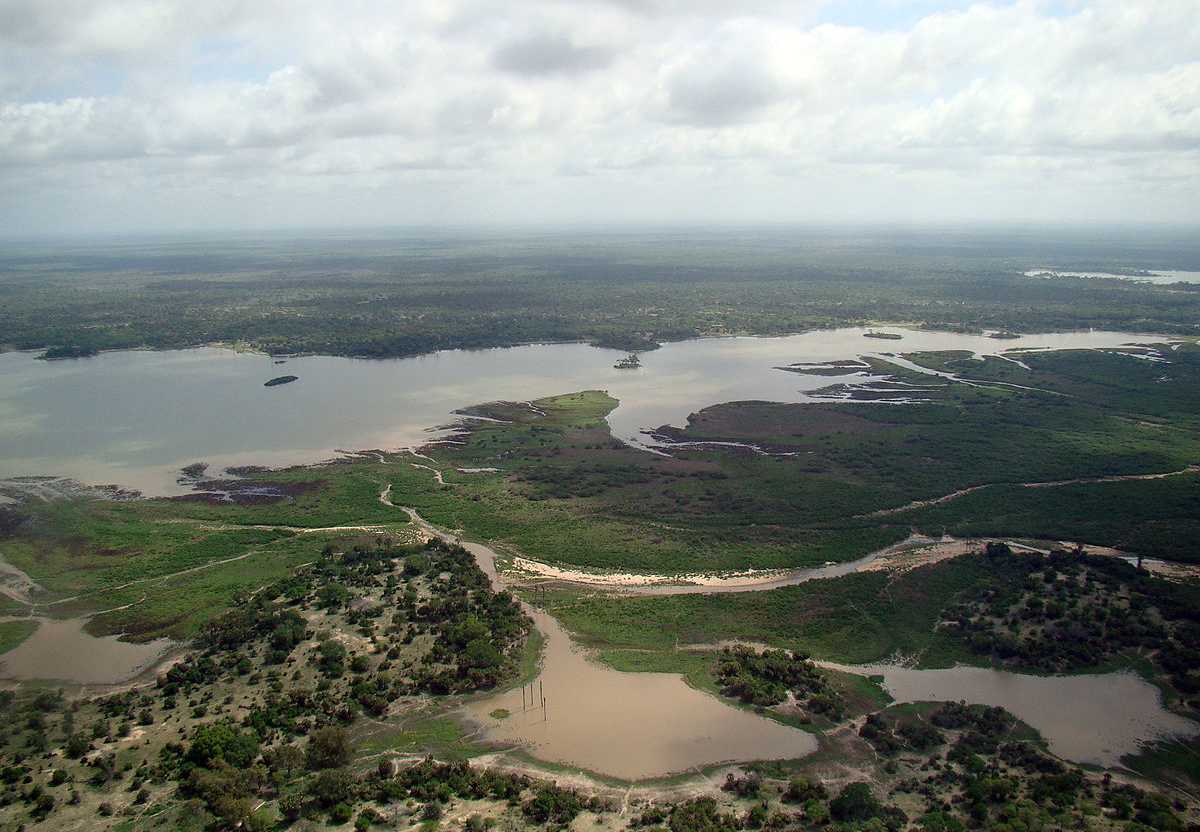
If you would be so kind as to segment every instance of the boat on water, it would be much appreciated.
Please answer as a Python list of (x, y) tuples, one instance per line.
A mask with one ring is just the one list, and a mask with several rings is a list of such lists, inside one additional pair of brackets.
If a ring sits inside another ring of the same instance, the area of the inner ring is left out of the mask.
[(864, 337), (889, 340), (899, 340), (903, 337), (899, 334), (876, 331), (868, 331), (863, 333)]
[(640, 368), (641, 364), (639, 357), (636, 353), (630, 353), (629, 355), (615, 363), (613, 368), (620, 369), (635, 369)]

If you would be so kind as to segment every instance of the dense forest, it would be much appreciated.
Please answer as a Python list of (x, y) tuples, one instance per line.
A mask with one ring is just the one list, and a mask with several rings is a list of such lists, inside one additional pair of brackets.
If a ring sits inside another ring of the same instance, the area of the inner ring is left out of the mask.
[(1195, 241), (1161, 232), (1113, 238), (1094, 234), (1044, 236), (1027, 232), (903, 233), (878, 229), (853, 235), (832, 230), (779, 229), (737, 232), (458, 237), (271, 238), (251, 241), (233, 238), (10, 245), (0, 251), (0, 334), (10, 347), (50, 349), (49, 357), (85, 356), (99, 349), (238, 343), (273, 353), (309, 352), (375, 357), (412, 355), (447, 348), (480, 348), (532, 342), (581, 340), (622, 349), (648, 349), (663, 341), (730, 333), (776, 334), (885, 319), (960, 330), (1048, 331), (1089, 327), (1192, 334), (1200, 314), (1200, 293), (1115, 279), (1026, 278), (1029, 268), (1106, 269), (1120, 273), (1200, 264)]

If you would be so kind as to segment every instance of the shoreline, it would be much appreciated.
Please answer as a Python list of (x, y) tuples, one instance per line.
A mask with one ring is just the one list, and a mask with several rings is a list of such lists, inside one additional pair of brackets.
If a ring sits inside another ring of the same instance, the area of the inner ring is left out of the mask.
[[(476, 352), (544, 345), (587, 345), (599, 350), (623, 352), (622, 348), (599, 344), (584, 337), (559, 340), (538, 339), (477, 347), (453, 347), (390, 355), (357, 355), (350, 353), (311, 351), (271, 353), (252, 345), (238, 342), (218, 341), (199, 342), (184, 345), (159, 347), (146, 345), (97, 349), (94, 354), (77, 358), (66, 357), (49, 361), (83, 360), (120, 352), (164, 352), (215, 349), (276, 359), (288, 359), (312, 357), (340, 358), (373, 362), (411, 359), (452, 352)], [(989, 333), (1004, 332), (985, 328), (968, 332), (950, 325), (934, 326), (922, 321), (872, 320), (848, 321), (832, 325), (779, 332), (754, 332), (750, 331), (711, 333), (658, 341), (655, 350), (667, 344), (685, 343), (690, 341), (745, 338), (760, 339), (778, 339), (813, 333), (878, 326), (917, 331), (990, 337)], [(1103, 331), (1168, 340), (1191, 339), (1196, 337), (1194, 333), (1151, 333), (1117, 328)], [(1020, 337), (1085, 333), (1097, 331), (1097, 327), (1082, 326), (1068, 329), (1021, 332)], [(0, 350), (0, 355), (12, 353), (25, 354), (42, 353), (56, 345), (24, 348), (5, 344)], [(654, 352), (643, 348), (641, 352)]]

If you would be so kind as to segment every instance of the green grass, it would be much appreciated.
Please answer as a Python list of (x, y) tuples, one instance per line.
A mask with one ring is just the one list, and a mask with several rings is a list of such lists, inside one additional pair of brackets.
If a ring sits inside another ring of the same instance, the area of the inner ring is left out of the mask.
[(719, 690), (717, 682), (712, 673), (715, 657), (711, 652), (676, 650), (635, 650), (619, 649), (603, 649), (598, 652), (598, 659), (620, 672), (656, 672), (681, 674), (692, 688), (715, 694)]
[(38, 625), (37, 621), (19, 621), (0, 622), (0, 654), (6, 653), (17, 647), (36, 631)]
[(672, 651), (679, 645), (714, 643), (723, 639), (738, 639), (803, 650), (819, 658), (856, 664), (882, 660), (896, 653), (919, 655), (924, 666), (948, 666), (956, 661), (979, 662), (964, 647), (934, 628), (944, 606), (964, 589), (989, 579), (1004, 579), (993, 574), (982, 557), (963, 557), (915, 570), (894, 580), (882, 572), (861, 573), (763, 592), (653, 597), (604, 597), (566, 592), (550, 595), (549, 609), (581, 642), (598, 648), (616, 666), (654, 668), (669, 659), (639, 658), (629, 650)]
[[(827, 529), (774, 524), (758, 526), (751, 517), (716, 513), (656, 514), (634, 506), (654, 498), (648, 493), (664, 478), (690, 488), (696, 472), (721, 472), (724, 465), (737, 477), (738, 488), (756, 482), (763, 495), (775, 487), (771, 479), (759, 479), (759, 472), (735, 470), (740, 461), (720, 456), (702, 464), (666, 460), (613, 443), (603, 419), (617, 402), (604, 394), (591, 391), (539, 400), (536, 405), (547, 413), (544, 419), (533, 418), (525, 407), (501, 411), (513, 424), (485, 423), (474, 427), (466, 446), (433, 450), (449, 485), (438, 489), (428, 471), (400, 465), (389, 471), (393, 502), (414, 507), (428, 520), (444, 527), (465, 529), (473, 537), (490, 540), (538, 560), (602, 569), (663, 573), (813, 566), (857, 557), (901, 539), (908, 533), (899, 527), (877, 528), (857, 524), (849, 528)], [(586, 498), (548, 496), (531, 480), (572, 460), (584, 460), (591, 479), (601, 478), (606, 484), (591, 483), (600, 493)], [(502, 473), (455, 475), (453, 467), (502, 467)], [(611, 489), (615, 475), (632, 469), (641, 482)]]
[[(402, 463), (381, 463), (364, 458), (350, 463), (327, 466), (293, 468), (252, 475), (249, 479), (307, 489), (280, 503), (244, 506), (170, 500), (152, 500), (142, 507), (152, 515), (161, 518), (188, 518), (216, 523), (247, 525), (268, 524), (311, 528), (353, 524), (404, 523), (407, 518), (379, 502), (378, 495), (387, 481), (389, 473)], [(396, 460), (410, 460), (409, 456), (399, 456)]]
[(441, 760), (457, 760), (468, 759), (488, 751), (488, 747), (471, 741), (463, 724), (449, 716), (427, 716), (408, 720), (401, 725), (382, 729), (373, 726), (368, 733), (360, 734), (356, 739), (355, 746), (357, 757), (361, 760), (391, 752), (402, 754), (430, 753)]
[[(1100, 353), (1096, 359), (1129, 410), (1113, 410), (1100, 396), (945, 385), (934, 402), (900, 408), (853, 404), (781, 404), (745, 402), (713, 406), (692, 417), (681, 439), (755, 442), (794, 454), (790, 458), (696, 449), (676, 451), (674, 460), (654, 456), (614, 443), (603, 421), (614, 400), (594, 391), (553, 397), (537, 402), (547, 415), (538, 418), (528, 408), (494, 405), (481, 411), (509, 422), (474, 424), (465, 444), (434, 450), (449, 485), (433, 488), (429, 471), (392, 469), (393, 496), (441, 525), (462, 528), (536, 559), (597, 569), (663, 573), (797, 567), (850, 559), (901, 540), (914, 525), (924, 530), (1080, 539), (1097, 544), (1134, 543), (1145, 553), (1187, 558), (1186, 543), (1197, 531), (1197, 490), (1174, 480), (1092, 484), (1035, 490), (1012, 484), (1175, 471), (1200, 459), (1200, 434), (1191, 408), (1200, 409), (1200, 397), (1189, 384), (1152, 384), (1145, 361)], [(1039, 354), (1034, 372), (1008, 362), (972, 362), (968, 369), (1015, 378), (1027, 385), (1070, 390), (1078, 353)], [(990, 486), (960, 501), (873, 519), (869, 513), (979, 485)], [(1199, 355), (1184, 349), (1172, 355), (1172, 371), (1200, 385)], [(496, 467), (504, 470), (491, 474), (456, 475), (454, 467)], [(937, 354), (914, 357), (944, 367), (958, 359)]]
[(516, 687), (530, 681), (536, 677), (540, 671), (542, 652), (545, 640), (541, 632), (536, 628), (532, 628), (523, 645), (518, 666), (518, 675), (510, 687)]
[(1187, 562), (1200, 562), (1200, 554), (1193, 542), (1200, 538), (1200, 474), (1186, 474), (1165, 479), (1083, 484), (1034, 489), (1002, 485), (976, 492), (944, 504), (906, 513), (902, 516), (921, 529), (940, 533), (943, 529), (959, 537), (1022, 536), (1052, 540), (1070, 540), (1111, 547), (1137, 554)]
[(321, 469), (291, 469), (270, 474), (273, 482), (308, 481), (314, 487), (290, 502), (247, 507), (166, 500), (115, 502), (96, 499), (65, 500), (31, 505), (29, 531), (0, 541), (0, 557), (26, 573), (45, 590), (39, 601), (63, 600), (46, 610), (59, 617), (113, 610), (90, 620), (88, 630), (96, 634), (123, 633), (134, 639), (191, 637), (203, 623), (223, 610), (238, 593), (251, 592), (290, 573), (295, 566), (316, 559), (325, 544), (356, 536), (356, 531), (302, 534), (285, 528), (243, 528), (249, 524), (308, 527), (373, 524), (388, 525), (401, 535), (411, 528), (404, 513), (380, 503), (377, 497), (385, 481), (378, 471), (388, 466), (366, 463)]
[(1122, 763), (1133, 771), (1154, 781), (1171, 784), (1193, 793), (1200, 784), (1200, 738), (1193, 737), (1186, 740), (1165, 740), (1146, 746), (1138, 754), (1122, 757)]

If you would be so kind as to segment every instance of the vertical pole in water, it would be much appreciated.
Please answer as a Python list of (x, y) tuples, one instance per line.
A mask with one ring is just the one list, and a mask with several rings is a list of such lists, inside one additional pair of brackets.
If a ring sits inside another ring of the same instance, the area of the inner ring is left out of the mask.
[(542, 700), (544, 706), (545, 699), (544, 694), (544, 687), (543, 682), (539, 679), (539, 695)]
[(523, 711), (527, 710), (526, 707), (525, 692), (525, 688), (523, 683), (522, 685), (522, 699)]

